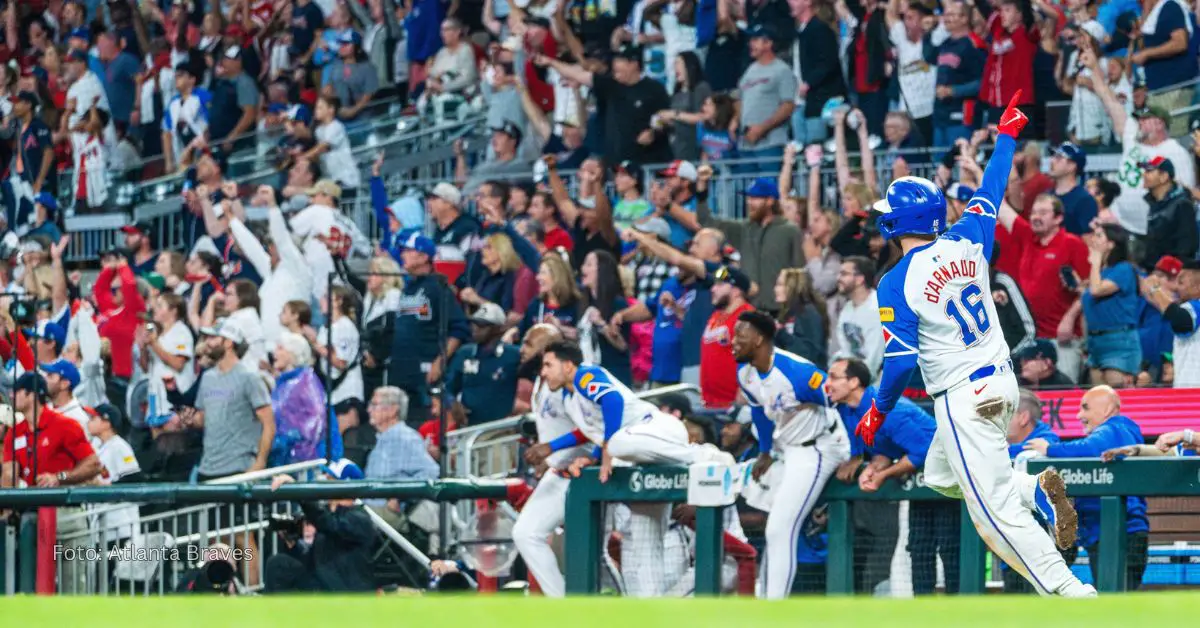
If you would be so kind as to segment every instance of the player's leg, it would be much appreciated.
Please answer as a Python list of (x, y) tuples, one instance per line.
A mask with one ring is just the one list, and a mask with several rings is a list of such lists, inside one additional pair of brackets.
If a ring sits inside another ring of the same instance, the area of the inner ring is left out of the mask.
[(761, 572), (761, 595), (766, 599), (783, 599), (790, 593), (795, 575), (798, 537), (801, 526), (818, 499), (826, 482), (836, 469), (849, 455), (840, 448), (828, 449), (818, 445), (805, 447), (795, 446), (784, 448), (784, 474), (767, 519), (765, 532), (766, 546)]
[(688, 442), (687, 430), (681, 421), (671, 416), (655, 413), (650, 418), (626, 426), (616, 432), (608, 441), (608, 451), (612, 456), (638, 464), (690, 464), (708, 462), (730, 465), (734, 464), (733, 457), (711, 445), (695, 445)]
[(550, 545), (549, 538), (556, 528), (563, 523), (565, 515), (565, 498), (570, 481), (549, 470), (541, 479), (519, 514), (512, 531), (514, 544), (541, 588), (545, 597), (563, 597), (565, 593), (565, 581), (556, 557)]
[(633, 597), (660, 597), (665, 589), (664, 551), (663, 544), (669, 511), (669, 504), (641, 502), (628, 504), (630, 513), (629, 532), (621, 542), (621, 570), (626, 589), (626, 595)]
[(1067, 495), (1066, 484), (1056, 469), (1050, 468), (1037, 475), (1032, 475), (1013, 469), (1013, 480), (1022, 506), (1038, 513), (1050, 529), (1056, 544), (1061, 549), (1071, 548), (1076, 540), (1078, 519), (1073, 502)]
[(949, 463), (957, 477), (971, 516), (987, 545), (1012, 567), (1028, 579), (1041, 595), (1059, 594), (1069, 596), (1094, 595), (1094, 589), (1082, 584), (1070, 571), (1048, 535), (1039, 526), (1030, 510), (1022, 505), (1008, 457), (1005, 427), (1017, 401), (1017, 384), (1011, 373), (974, 382), (975, 388), (986, 382), (989, 395), (981, 399), (974, 394), (971, 386), (962, 386), (947, 393), (935, 402), (935, 415), (946, 446)]
[(958, 479), (949, 462), (949, 452), (942, 428), (938, 427), (931, 442), (922, 471), (925, 485), (931, 489), (953, 499), (963, 499), (962, 491), (958, 484)]

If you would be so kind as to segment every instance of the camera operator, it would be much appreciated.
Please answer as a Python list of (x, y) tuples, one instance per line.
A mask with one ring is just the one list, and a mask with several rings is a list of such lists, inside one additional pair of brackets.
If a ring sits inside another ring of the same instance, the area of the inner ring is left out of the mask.
[[(363, 506), (352, 499), (330, 499), (324, 507), (315, 502), (298, 502), (303, 512), (303, 521), (273, 521), (271, 527), (279, 532), (286, 548), (266, 561), (265, 575), (267, 593), (306, 591), (356, 592), (375, 589), (370, 554), (375, 536), (371, 520)], [(365, 477), (360, 467), (347, 459), (341, 459), (324, 468), (326, 475), (335, 480), (360, 480)], [(317, 531), (310, 546), (300, 542), (304, 523), (312, 525)], [(295, 480), (290, 475), (276, 475), (272, 481), (272, 491)]]

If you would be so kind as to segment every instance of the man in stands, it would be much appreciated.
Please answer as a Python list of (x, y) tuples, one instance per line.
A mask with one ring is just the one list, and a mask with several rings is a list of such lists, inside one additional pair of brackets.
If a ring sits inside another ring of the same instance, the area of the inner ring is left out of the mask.
[(1064, 207), (1064, 227), (1068, 232), (1081, 236), (1091, 232), (1091, 221), (1097, 216), (1098, 208), (1095, 200), (1080, 183), (1087, 164), (1087, 156), (1083, 149), (1071, 142), (1064, 142), (1055, 149), (1050, 159), (1050, 175), (1054, 182), (1053, 192), (1060, 200)]
[(1047, 339), (1037, 339), (1032, 344), (1013, 356), (1013, 361), (1019, 375), (1019, 381), (1021, 385), (1035, 389), (1062, 389), (1074, 387), (1074, 382), (1061, 372), (1056, 365), (1058, 356), (1054, 341)]
[(737, 268), (722, 266), (705, 278), (712, 283), (712, 296), (713, 312), (704, 331), (700, 356), (700, 388), (705, 407), (711, 409), (727, 409), (733, 404), (738, 394), (737, 372), (738, 366), (731, 352), (731, 347), (738, 318), (743, 312), (755, 310), (745, 299), (751, 288), (751, 280)]

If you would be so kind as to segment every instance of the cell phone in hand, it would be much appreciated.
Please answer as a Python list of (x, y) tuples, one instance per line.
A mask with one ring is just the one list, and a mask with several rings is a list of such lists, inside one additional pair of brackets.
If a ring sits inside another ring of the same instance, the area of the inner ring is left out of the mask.
[(1068, 265), (1064, 265), (1060, 267), (1060, 276), (1067, 289), (1073, 291), (1078, 289), (1079, 283), (1072, 267)]

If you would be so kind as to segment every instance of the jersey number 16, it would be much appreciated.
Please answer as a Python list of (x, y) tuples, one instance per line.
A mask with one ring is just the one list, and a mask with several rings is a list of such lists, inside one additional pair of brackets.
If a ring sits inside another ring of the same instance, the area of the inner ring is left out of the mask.
[(971, 283), (962, 290), (958, 299), (949, 299), (946, 304), (946, 314), (955, 321), (959, 328), (961, 337), (966, 347), (972, 346), (990, 331), (990, 323), (983, 299), (982, 291), (978, 284)]

